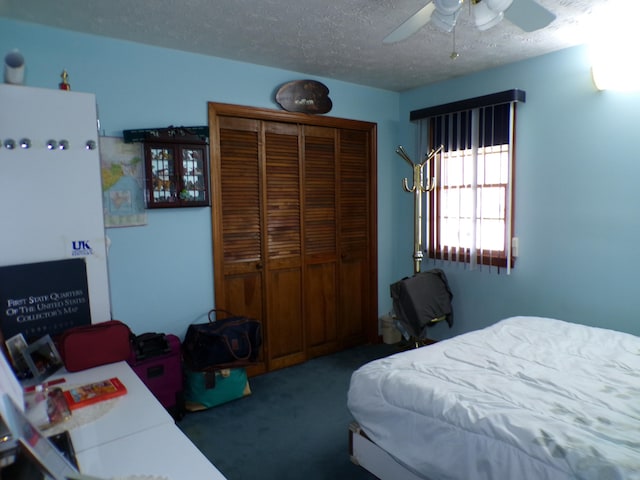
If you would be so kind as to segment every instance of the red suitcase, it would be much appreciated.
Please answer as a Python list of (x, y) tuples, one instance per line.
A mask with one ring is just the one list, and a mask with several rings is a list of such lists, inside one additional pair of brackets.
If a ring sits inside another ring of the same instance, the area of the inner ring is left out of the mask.
[(181, 345), (180, 340), (176, 335), (169, 334), (165, 336), (167, 347), (164, 351), (141, 358), (134, 350), (128, 363), (157, 399), (172, 415), (177, 420), (181, 419), (184, 414), (183, 377), (181, 358)]

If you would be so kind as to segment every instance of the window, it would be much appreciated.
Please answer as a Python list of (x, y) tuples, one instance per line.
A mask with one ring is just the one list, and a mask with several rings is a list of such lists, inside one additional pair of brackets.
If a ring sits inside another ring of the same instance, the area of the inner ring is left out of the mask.
[(510, 270), (514, 262), (511, 248), (513, 213), (513, 188), (515, 113), (515, 102), (524, 101), (524, 92), (517, 90), (505, 92), (412, 112), (411, 120), (420, 120), (421, 151), (432, 151), (442, 146), (441, 151), (430, 164), (430, 176), (436, 178), (436, 186), (427, 196), (426, 251), (429, 258), (462, 263), (473, 268), (478, 265), (487, 265)]

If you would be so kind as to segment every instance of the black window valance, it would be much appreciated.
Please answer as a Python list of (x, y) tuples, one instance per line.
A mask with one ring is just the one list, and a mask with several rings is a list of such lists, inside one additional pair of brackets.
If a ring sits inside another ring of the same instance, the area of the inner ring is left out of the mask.
[(488, 106), (492, 106), (514, 102), (526, 102), (526, 92), (518, 89), (514, 89), (505, 91), (440, 105), (416, 110), (410, 112), (410, 120), (413, 121), (435, 116), (454, 113)]

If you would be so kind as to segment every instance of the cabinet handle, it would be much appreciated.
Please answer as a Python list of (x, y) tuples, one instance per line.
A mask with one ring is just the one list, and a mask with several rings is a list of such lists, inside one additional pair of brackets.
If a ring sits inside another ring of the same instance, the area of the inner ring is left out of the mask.
[(261, 270), (263, 268), (263, 264), (261, 262), (257, 262), (259, 263), (256, 263), (256, 268), (257, 270)]

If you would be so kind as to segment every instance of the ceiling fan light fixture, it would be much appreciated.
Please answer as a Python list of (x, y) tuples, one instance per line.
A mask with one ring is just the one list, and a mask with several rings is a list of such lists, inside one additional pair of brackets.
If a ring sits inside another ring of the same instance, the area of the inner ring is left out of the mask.
[(435, 10), (431, 17), (431, 22), (434, 26), (443, 31), (449, 33), (453, 30), (456, 24), (460, 11), (460, 9), (452, 15), (444, 15)]
[(514, 0), (483, 0), (487, 7), (491, 10), (498, 13), (506, 11), (510, 7)]
[(476, 27), (480, 30), (483, 31), (487, 30), (497, 25), (503, 19), (504, 15), (502, 11), (497, 12), (489, 8), (485, 1), (473, 4), (473, 15)]
[(433, 0), (436, 12), (443, 16), (452, 16), (456, 14), (460, 9), (463, 3), (463, 0)]

